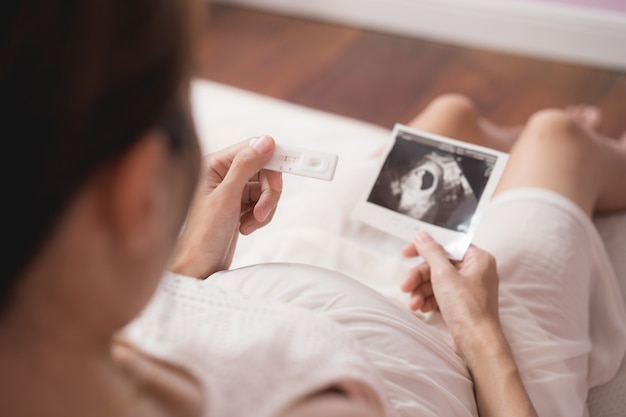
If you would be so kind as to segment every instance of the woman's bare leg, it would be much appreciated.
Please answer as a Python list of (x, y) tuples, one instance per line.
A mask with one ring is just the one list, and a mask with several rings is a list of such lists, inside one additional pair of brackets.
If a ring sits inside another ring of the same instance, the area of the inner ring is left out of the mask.
[(502, 151), (508, 152), (521, 131), (521, 127), (500, 127), (481, 117), (478, 113), (472, 101), (463, 95), (455, 94), (445, 94), (435, 99), (418, 115), (407, 125), (425, 131), (467, 142), (478, 144)]
[[(408, 125), (418, 129), (472, 143), (478, 144), (509, 153), (511, 148), (521, 133), (524, 126), (499, 126), (490, 121), (479, 114), (473, 102), (468, 98), (460, 94), (443, 94), (435, 99), (418, 115)], [(597, 107), (586, 105), (572, 105), (564, 109), (565, 113), (573, 120), (585, 127), (591, 129), (597, 128), (601, 120), (601, 112)]]
[(501, 192), (512, 188), (527, 187), (540, 187), (554, 191), (574, 201), (588, 214), (626, 209), (626, 144), (622, 141), (603, 137), (574, 120), (566, 111), (551, 109), (541, 111), (532, 116), (510, 152), (510, 160), (496, 192)]
[(447, 94), (436, 99), (408, 125), (422, 130), (504, 151), (510, 153), (510, 161), (499, 185), (497, 193), (513, 188), (528, 187), (539, 187), (554, 191), (572, 200), (588, 213), (612, 211), (626, 209), (626, 141), (602, 137), (592, 130), (600, 123), (600, 114), (597, 108), (589, 106), (571, 106), (563, 110), (543, 110), (532, 116), (525, 127), (500, 127), (481, 117), (470, 100), (461, 95)]

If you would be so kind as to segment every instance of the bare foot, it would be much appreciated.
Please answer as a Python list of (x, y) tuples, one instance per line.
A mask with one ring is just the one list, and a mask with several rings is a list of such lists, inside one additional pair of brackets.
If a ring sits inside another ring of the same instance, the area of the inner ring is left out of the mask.
[(584, 105), (572, 105), (565, 108), (565, 112), (573, 119), (579, 123), (583, 126), (587, 128), (593, 129), (597, 129), (601, 123), (602, 115), (600, 109), (596, 106), (588, 105)]

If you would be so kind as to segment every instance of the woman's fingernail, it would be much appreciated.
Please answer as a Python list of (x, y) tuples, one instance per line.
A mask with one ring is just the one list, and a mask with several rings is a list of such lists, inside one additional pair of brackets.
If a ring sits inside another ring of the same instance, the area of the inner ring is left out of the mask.
[(283, 187), (283, 182), (282, 175), (278, 175), (276, 180), (275, 180), (273, 185), (272, 188), (275, 191), (282, 191)]
[(262, 222), (266, 221), (267, 219), (270, 215), (274, 208), (273, 206), (266, 206), (262, 212)]
[(241, 232), (243, 233), (241, 234), (247, 235), (251, 234), (259, 228), (259, 225), (255, 223), (251, 223), (251, 224), (246, 225)]
[(271, 148), (271, 146), (272, 142), (270, 137), (268, 136), (262, 136), (260, 137), (251, 139), (250, 144), (250, 145), (257, 153), (262, 154), (267, 153)]
[(430, 242), (433, 240), (429, 233), (425, 231), (419, 231), (415, 237), (415, 240), (419, 243), (425, 243)]

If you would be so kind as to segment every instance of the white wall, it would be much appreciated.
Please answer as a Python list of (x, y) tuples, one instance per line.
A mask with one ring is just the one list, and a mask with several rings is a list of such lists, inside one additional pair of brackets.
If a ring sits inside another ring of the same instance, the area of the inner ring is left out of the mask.
[(626, 14), (599, 8), (579, 7), (560, 3), (556, 0), (340, 0), (214, 0), (219, 3), (251, 7), (269, 11), (351, 25), (403, 35), (413, 36), (470, 46), (523, 54), (536, 57), (620, 70), (626, 70)]
[(571, 6), (576, 6), (589, 8), (598, 10), (602, 10), (611, 12), (626, 13), (626, 2), (623, 0), (525, 0), (527, 1), (531, 1), (547, 3), (560, 4)]

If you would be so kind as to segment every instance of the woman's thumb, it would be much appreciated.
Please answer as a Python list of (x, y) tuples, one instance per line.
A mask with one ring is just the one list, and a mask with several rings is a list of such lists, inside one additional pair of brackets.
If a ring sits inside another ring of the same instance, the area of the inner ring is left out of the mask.
[(223, 182), (240, 187), (244, 187), (251, 177), (263, 168), (271, 158), (275, 148), (275, 143), (272, 137), (266, 135), (256, 138), (252, 138), (247, 145), (242, 148), (234, 157), (232, 164), (225, 177)]
[(446, 268), (452, 266), (443, 247), (432, 238), (429, 233), (422, 231), (414, 237), (414, 244), (419, 255), (423, 257), (432, 269)]

